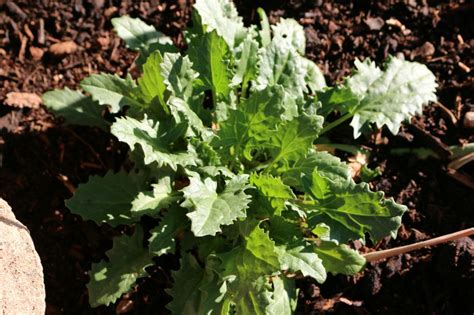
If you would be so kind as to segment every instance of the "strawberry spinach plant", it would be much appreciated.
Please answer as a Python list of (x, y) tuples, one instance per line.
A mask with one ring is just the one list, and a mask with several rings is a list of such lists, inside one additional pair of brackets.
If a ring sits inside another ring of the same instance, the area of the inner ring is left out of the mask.
[[(372, 61), (356, 62), (357, 71), (340, 86), (327, 87), (322, 73), (314, 63), (304, 57), (305, 39), (303, 28), (293, 19), (281, 19), (278, 24), (270, 26), (262, 10), (260, 26), (245, 26), (232, 3), (227, 0), (197, 0), (193, 17), (193, 26), (186, 31), (187, 50), (182, 54), (172, 44), (171, 40), (142, 21), (125, 16), (111, 21), (130, 49), (141, 51), (137, 61), (143, 73), (137, 79), (108, 74), (94, 74), (80, 82), (83, 92), (66, 89), (47, 92), (43, 96), (44, 103), (69, 123), (96, 126), (107, 130), (130, 147), (130, 158), (134, 166), (132, 170), (91, 177), (88, 183), (80, 185), (72, 198), (66, 201), (67, 208), (85, 218), (101, 224), (134, 226), (134, 234), (115, 237), (107, 259), (93, 265), (88, 286), (90, 304), (94, 306), (111, 304), (132, 288), (137, 278), (145, 277), (154, 257), (169, 254), (180, 255), (180, 269), (172, 273), (174, 287), (168, 291), (174, 300), (166, 307), (176, 314), (291, 314), (296, 303), (295, 277), (308, 276), (324, 283), (327, 273), (353, 274), (364, 268), (365, 258), (346, 245), (350, 240), (380, 239), (388, 235), (395, 237), (406, 207), (384, 197), (383, 192), (371, 192), (367, 184), (354, 182), (345, 163), (326, 152), (317, 151), (313, 144), (320, 135), (350, 118), (355, 138), (373, 128), (386, 125), (395, 134), (402, 122), (421, 110), (423, 104), (435, 99), (434, 91), (436, 86), (433, 74), (423, 65), (392, 58), (380, 69)], [(156, 219), (156, 226), (150, 229), (141, 219), (144, 215)], [(340, 112), (341, 118), (329, 123), (324, 118), (333, 111)], [(105, 107), (113, 115), (111, 120), (102, 119)]]

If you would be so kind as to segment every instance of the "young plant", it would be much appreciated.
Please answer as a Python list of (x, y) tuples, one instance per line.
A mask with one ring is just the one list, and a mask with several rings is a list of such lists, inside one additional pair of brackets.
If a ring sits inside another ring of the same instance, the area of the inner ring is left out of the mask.
[[(113, 20), (116, 31), (131, 49), (139, 50), (143, 74), (136, 80), (108, 74), (93, 74), (81, 82), (81, 88), (91, 96), (67, 89), (44, 93), (44, 103), (69, 123), (91, 125), (108, 129), (110, 124), (101, 117), (103, 105), (115, 116), (109, 131), (130, 147), (130, 159), (135, 163), (132, 171), (108, 172), (104, 177), (92, 176), (88, 183), (80, 185), (72, 198), (66, 201), (67, 208), (85, 218), (101, 224), (134, 226), (134, 233), (115, 238), (107, 260), (93, 265), (90, 274), (89, 299), (92, 306), (108, 305), (130, 290), (137, 279), (147, 275), (146, 267), (152, 265), (154, 256), (173, 254), (181, 256), (181, 268), (173, 274), (174, 286), (168, 293), (174, 298), (167, 308), (176, 314), (291, 314), (295, 307), (297, 296), (294, 279), (299, 276), (310, 276), (322, 284), (329, 273), (353, 274), (364, 268), (365, 258), (345, 244), (352, 240), (364, 241), (368, 235), (374, 242), (388, 235), (395, 237), (406, 207), (384, 197), (382, 192), (371, 192), (367, 184), (354, 182), (345, 163), (325, 152), (317, 151), (313, 145), (318, 136), (344, 120), (351, 118), (355, 136), (370, 129), (371, 124), (397, 132), (401, 121), (420, 111), (423, 104), (434, 99), (435, 82), (432, 73), (423, 65), (390, 58), (382, 71), (369, 61), (356, 62), (357, 72), (341, 86), (328, 88), (319, 67), (304, 57), (305, 39), (303, 28), (293, 19), (284, 19), (270, 27), (262, 10), (262, 26), (245, 27), (233, 4), (227, 0), (197, 0), (193, 17), (193, 27), (186, 32), (188, 50), (182, 54), (172, 47), (170, 39), (139, 20), (124, 16)], [(324, 117), (333, 110), (339, 111), (343, 117), (326, 125)], [(140, 223), (143, 216), (156, 218), (157, 225), (151, 229)]]

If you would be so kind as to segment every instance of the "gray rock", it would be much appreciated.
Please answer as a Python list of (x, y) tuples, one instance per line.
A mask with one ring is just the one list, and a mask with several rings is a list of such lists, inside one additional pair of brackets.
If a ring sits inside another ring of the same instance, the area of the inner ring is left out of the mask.
[(45, 313), (45, 290), (42, 265), (28, 230), (24, 225), (17, 221), (9, 205), (2, 199), (0, 199), (0, 314), (24, 314), (33, 315)]

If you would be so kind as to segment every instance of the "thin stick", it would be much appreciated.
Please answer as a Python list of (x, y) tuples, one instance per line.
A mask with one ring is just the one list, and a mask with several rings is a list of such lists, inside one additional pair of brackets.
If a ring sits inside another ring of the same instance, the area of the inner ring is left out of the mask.
[(428, 246), (432, 246), (443, 243), (469, 236), (474, 235), (474, 227), (467, 229), (463, 230), (449, 234), (413, 244), (385, 250), (368, 253), (363, 255), (368, 262), (376, 261), (388, 258), (394, 256), (402, 254)]

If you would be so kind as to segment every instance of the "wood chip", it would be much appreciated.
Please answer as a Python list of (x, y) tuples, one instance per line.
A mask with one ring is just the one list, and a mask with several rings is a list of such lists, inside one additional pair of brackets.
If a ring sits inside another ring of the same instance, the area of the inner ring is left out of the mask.
[(42, 101), (41, 97), (34, 93), (22, 92), (9, 92), (6, 97), (5, 104), (14, 107), (18, 108), (22, 108), (26, 107), (28, 108), (37, 109), (41, 105)]
[(45, 43), (45, 36), (44, 25), (44, 21), (41, 17), (39, 20), (38, 38), (38, 42), (41, 46), (42, 45)]
[(404, 35), (409, 35), (411, 32), (411, 30), (407, 29), (399, 20), (394, 18), (391, 18), (385, 21), (386, 24), (400, 28), (400, 29)]
[(60, 56), (64, 55), (71, 54), (77, 51), (79, 47), (78, 46), (74, 41), (62, 41), (64, 42), (59, 42), (54, 44), (49, 47), (49, 52), (53, 54), (53, 55)]
[(428, 57), (432, 56), (435, 52), (435, 48), (433, 44), (427, 41), (421, 46), (412, 51), (411, 56), (412, 59), (417, 56)]
[(474, 129), (474, 112), (467, 112), (464, 117), (463, 122), (463, 127), (467, 129)]
[(384, 25), (385, 24), (383, 19), (379, 17), (370, 17), (363, 21), (368, 26), (370, 30), (381, 30)]
[(37, 61), (41, 60), (44, 54), (44, 50), (40, 48), (32, 46), (30, 46), (29, 49), (30, 55), (32, 56), (33, 60)]
[(464, 71), (467, 73), (471, 72), (470, 71), (470, 67), (469, 67), (465, 64), (462, 62), (458, 62), (458, 66)]

